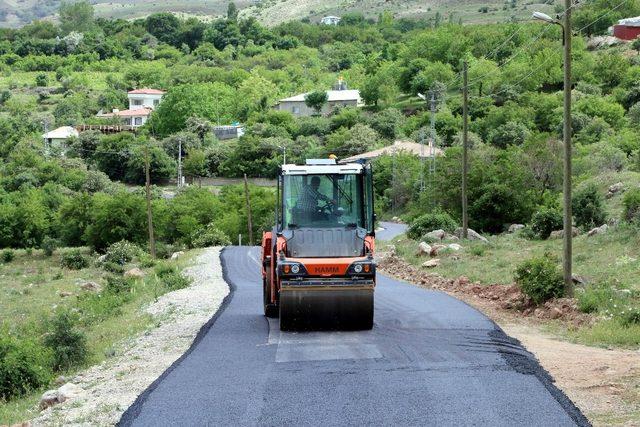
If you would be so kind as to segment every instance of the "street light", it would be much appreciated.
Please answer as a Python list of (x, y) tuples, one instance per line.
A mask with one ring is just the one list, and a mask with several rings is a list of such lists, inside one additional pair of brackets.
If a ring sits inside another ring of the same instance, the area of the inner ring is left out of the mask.
[(572, 131), (571, 120), (571, 13), (572, 7), (571, 0), (565, 0), (565, 10), (562, 22), (559, 15), (556, 20), (541, 12), (533, 12), (533, 18), (539, 20), (552, 24), (561, 26), (563, 30), (564, 64), (564, 109), (563, 122), (564, 166), (563, 185), (564, 217), (563, 262), (563, 272), (565, 287), (565, 294), (569, 297), (573, 296), (572, 257), (572, 233), (573, 229), (572, 218), (572, 199), (571, 195), (572, 189), (572, 154), (571, 133)]

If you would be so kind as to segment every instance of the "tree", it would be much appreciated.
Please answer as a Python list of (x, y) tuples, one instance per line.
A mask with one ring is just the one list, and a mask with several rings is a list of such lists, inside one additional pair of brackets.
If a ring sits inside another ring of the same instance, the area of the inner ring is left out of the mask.
[(91, 30), (94, 25), (94, 13), (93, 6), (86, 0), (79, 1), (62, 1), (59, 10), (59, 17), (61, 24), (61, 28), (64, 34), (68, 34), (72, 31), (81, 32), (86, 32)]
[(208, 175), (207, 161), (206, 156), (204, 151), (200, 150), (190, 150), (187, 156), (184, 161), (183, 166), (183, 170), (185, 175), (190, 177), (200, 179)]
[(181, 22), (174, 14), (167, 12), (158, 13), (152, 14), (145, 19), (145, 26), (148, 32), (157, 38), (158, 40), (173, 46), (179, 47), (180, 38)]
[(305, 102), (306, 106), (315, 110), (316, 115), (320, 115), (320, 112), (328, 100), (328, 96), (326, 91), (314, 91), (305, 95)]
[(632, 46), (640, 55), (640, 37), (638, 37), (632, 42)]
[(227, 84), (216, 82), (214, 83), (196, 83), (177, 86), (170, 89), (150, 119), (150, 124), (152, 128), (158, 135), (163, 137), (184, 129), (189, 118), (196, 117), (207, 119), (217, 123), (229, 123), (237, 120), (238, 104), (235, 90)]
[(86, 231), (86, 237), (87, 243), (97, 250), (103, 250), (113, 243), (123, 240), (127, 240), (139, 244), (145, 244), (147, 240), (147, 218), (144, 199), (141, 195), (131, 193), (123, 190), (113, 195), (98, 193), (94, 196), (91, 222)]
[(232, 21), (236, 21), (238, 16), (238, 11), (237, 7), (233, 1), (228, 4), (227, 11), (227, 19)]

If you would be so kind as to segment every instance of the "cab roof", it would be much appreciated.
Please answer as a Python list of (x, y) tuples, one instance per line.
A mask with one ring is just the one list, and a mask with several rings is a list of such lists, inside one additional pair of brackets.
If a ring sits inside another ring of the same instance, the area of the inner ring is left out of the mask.
[(282, 171), (283, 175), (313, 175), (317, 174), (321, 175), (326, 174), (361, 174), (363, 170), (363, 166), (358, 163), (348, 163), (346, 164), (309, 164), (303, 165), (287, 164), (282, 166)]

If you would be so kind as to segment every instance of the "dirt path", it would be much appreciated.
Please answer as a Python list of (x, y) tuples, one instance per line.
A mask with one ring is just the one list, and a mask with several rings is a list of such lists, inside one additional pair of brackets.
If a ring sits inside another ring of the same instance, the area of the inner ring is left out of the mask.
[(39, 417), (32, 421), (32, 425), (113, 425), (119, 420), (122, 414), (146, 388), (189, 348), (199, 330), (214, 314), (229, 291), (228, 286), (223, 279), (219, 256), (220, 248), (209, 248), (197, 257), (195, 264), (185, 270), (184, 274), (194, 279), (190, 287), (165, 294), (147, 308), (146, 312), (154, 316), (159, 326), (125, 342), (116, 356), (77, 375), (70, 381), (80, 387), (78, 396), (43, 411)]

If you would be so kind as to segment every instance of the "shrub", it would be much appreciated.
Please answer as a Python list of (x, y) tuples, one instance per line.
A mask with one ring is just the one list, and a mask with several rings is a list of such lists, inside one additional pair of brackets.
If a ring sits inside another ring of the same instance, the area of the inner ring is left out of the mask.
[(122, 265), (114, 262), (106, 262), (102, 264), (102, 268), (106, 271), (116, 274), (124, 274), (126, 268)]
[(231, 241), (225, 233), (215, 227), (213, 223), (209, 223), (204, 230), (198, 230), (191, 235), (191, 246), (198, 248), (213, 246), (226, 246), (231, 245)]
[(166, 263), (162, 263), (157, 265), (155, 269), (155, 273), (158, 278), (166, 288), (172, 291), (185, 288), (190, 284), (190, 279), (182, 275), (176, 267)]
[(640, 225), (640, 188), (636, 188), (630, 190), (625, 193), (623, 200), (624, 211), (623, 214), (623, 219), (628, 222), (633, 223)]
[(599, 312), (612, 306), (617, 299), (617, 297), (613, 287), (610, 283), (601, 283), (588, 287), (578, 295), (578, 307), (580, 311), (587, 313)]
[(46, 346), (52, 349), (53, 355), (54, 368), (58, 370), (66, 370), (73, 367), (81, 365), (86, 362), (88, 355), (86, 335), (76, 327), (77, 319), (67, 311), (61, 311), (55, 315), (51, 323), (51, 330), (46, 336), (44, 342)]
[(603, 205), (603, 198), (596, 186), (592, 184), (583, 188), (578, 190), (575, 194), (572, 201), (572, 207), (576, 225), (586, 228), (591, 228), (602, 225), (606, 222), (606, 214)]
[(456, 221), (447, 213), (443, 211), (435, 211), (421, 216), (415, 219), (410, 225), (407, 232), (408, 237), (415, 240), (419, 239), (426, 234), (434, 230), (441, 229), (447, 232), (452, 232), (456, 229), (457, 225)]
[(535, 304), (539, 304), (553, 298), (558, 298), (564, 295), (564, 281), (556, 259), (549, 254), (545, 254), (544, 256), (530, 259), (524, 262), (516, 269), (515, 276), (515, 280), (522, 290)]
[(162, 242), (156, 242), (156, 257), (159, 259), (166, 259), (170, 258), (173, 253), (178, 251), (181, 249), (174, 245), (169, 244)]
[(109, 293), (122, 295), (130, 293), (133, 289), (135, 281), (133, 278), (128, 278), (117, 276), (108, 276), (107, 278), (106, 291)]
[(23, 395), (28, 392), (48, 384), (52, 376), (51, 367), (51, 353), (36, 342), (29, 339), (17, 339), (4, 331), (0, 330), (0, 401), (14, 397)]
[(106, 256), (105, 261), (123, 265), (131, 261), (142, 252), (140, 248), (134, 244), (125, 240), (124, 240), (111, 244), (106, 251)]
[(531, 225), (532, 232), (541, 239), (547, 239), (550, 235), (552, 231), (558, 230), (563, 227), (563, 214), (558, 208), (552, 207), (542, 207), (532, 216)]
[(52, 256), (54, 251), (58, 248), (60, 243), (59, 240), (53, 238), (49, 236), (46, 236), (43, 240), (41, 247), (43, 251), (46, 256)]
[(626, 310), (621, 312), (619, 315), (620, 322), (622, 326), (627, 327), (635, 325), (640, 325), (640, 308), (635, 307), (631, 307)]
[(89, 261), (88, 257), (83, 254), (79, 249), (72, 249), (62, 255), (61, 260), (61, 265), (62, 267), (74, 270), (78, 270), (86, 268), (89, 266)]
[(15, 252), (13, 250), (9, 249), (6, 249), (2, 251), (1, 257), (3, 262), (5, 263), (9, 263), (14, 260), (15, 256)]

